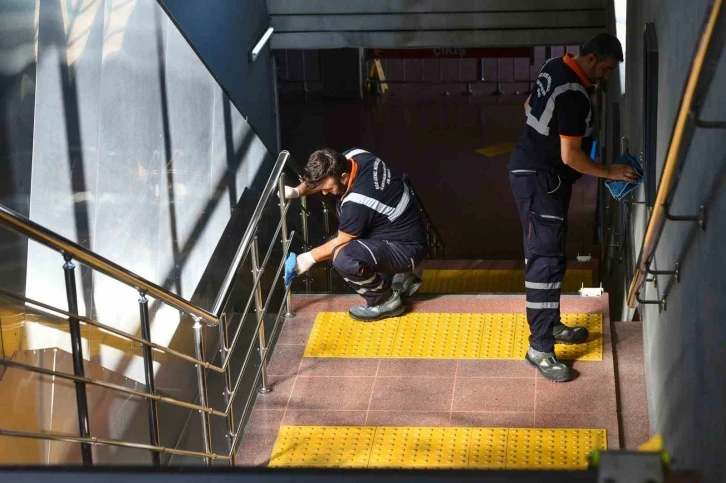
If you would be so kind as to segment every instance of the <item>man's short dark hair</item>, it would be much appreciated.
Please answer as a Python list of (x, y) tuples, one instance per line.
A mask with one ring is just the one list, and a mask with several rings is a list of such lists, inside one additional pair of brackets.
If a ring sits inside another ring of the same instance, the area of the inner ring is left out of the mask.
[(347, 158), (341, 154), (331, 149), (326, 148), (315, 151), (311, 154), (307, 163), (304, 168), (302, 178), (306, 185), (312, 188), (319, 186), (326, 178), (331, 177), (339, 178), (342, 174), (346, 172), (349, 164)]
[(600, 33), (591, 38), (587, 42), (582, 48), (579, 55), (584, 57), (590, 54), (593, 54), (598, 62), (604, 61), (611, 58), (620, 62), (624, 62), (624, 57), (621, 43), (616, 36), (608, 33)]

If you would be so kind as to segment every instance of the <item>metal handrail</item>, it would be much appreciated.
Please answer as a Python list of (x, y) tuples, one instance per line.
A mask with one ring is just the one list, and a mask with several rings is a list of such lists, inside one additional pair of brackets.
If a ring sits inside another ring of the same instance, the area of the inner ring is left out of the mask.
[(66, 311), (4, 289), (0, 288), (0, 295), (37, 306), (44, 309), (69, 318), (73, 317), (88, 325), (93, 326), (151, 348), (194, 364), (198, 364), (207, 369), (220, 373), (224, 373), (224, 368), (216, 366), (208, 362), (203, 361), (170, 348), (157, 344), (104, 324), (83, 316), (72, 314)]
[(249, 251), (252, 241), (256, 234), (264, 211), (271, 196), (278, 187), (278, 181), (290, 156), (289, 151), (281, 151), (278, 158), (249, 223), (218, 293), (217, 297), (213, 305), (212, 313), (219, 317), (231, 294), (234, 280)]
[(172, 405), (205, 412), (217, 416), (226, 416), (226, 413), (206, 407), (182, 401), (177, 399), (132, 389), (115, 384), (87, 377), (83, 377), (18, 362), (2, 358), (0, 358), (0, 364), (9, 367), (13, 367), (27, 371), (74, 381), (105, 388), (132, 395), (167, 403)]
[[(718, 62), (714, 61), (720, 54), (726, 40), (726, 15), (723, 15), (724, 0), (714, 0), (711, 6), (711, 10), (706, 16), (700, 40), (692, 62), (689, 78), (685, 87), (678, 115), (674, 127), (652, 213), (648, 224), (635, 271), (629, 289), (627, 301), (629, 307), (634, 308), (637, 294), (644, 280), (658, 244), (665, 224), (669, 216), (667, 210), (678, 184), (678, 180), (685, 156), (689, 149), (696, 128), (720, 128), (722, 123), (710, 123), (700, 120), (699, 116), (704, 99), (716, 70)], [(688, 217), (683, 219), (691, 220), (697, 217)]]
[(5, 224), (8, 229), (25, 236), (82, 263), (123, 283), (144, 292), (153, 297), (183, 312), (203, 320), (210, 325), (217, 325), (218, 317), (179, 296), (115, 263), (48, 229), (36, 223), (16, 212), (0, 204), (0, 223)]
[(227, 455), (220, 455), (218, 454), (176, 449), (159, 446), (93, 437), (83, 438), (55, 432), (33, 432), (5, 429), (0, 429), (0, 436), (21, 437), (35, 439), (55, 441), (70, 442), (93, 445), (100, 445), (124, 447), (163, 453), (223, 460), (227, 461), (232, 458)]

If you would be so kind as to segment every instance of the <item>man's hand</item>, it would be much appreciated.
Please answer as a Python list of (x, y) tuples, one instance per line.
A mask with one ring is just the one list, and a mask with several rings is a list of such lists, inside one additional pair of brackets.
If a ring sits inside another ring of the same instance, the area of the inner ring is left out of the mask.
[[(298, 189), (298, 188), (295, 187), (285, 186), (284, 197), (285, 200), (295, 199), (300, 197), (300, 193)], [(279, 189), (278, 191), (278, 197), (280, 196)]]
[(310, 252), (306, 252), (297, 256), (295, 271), (299, 274), (305, 273), (315, 264), (315, 260)]
[(614, 180), (620, 180), (627, 181), (633, 183), (637, 182), (638, 177), (635, 171), (631, 166), (623, 164), (614, 164), (608, 166), (608, 171), (607, 178)]

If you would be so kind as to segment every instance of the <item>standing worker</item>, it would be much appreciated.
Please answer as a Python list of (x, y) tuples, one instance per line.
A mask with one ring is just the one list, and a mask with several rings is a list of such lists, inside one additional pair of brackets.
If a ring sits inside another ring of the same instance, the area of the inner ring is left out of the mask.
[(623, 59), (622, 48), (618, 38), (604, 32), (591, 38), (576, 57), (570, 54), (546, 61), (539, 74), (535, 88), (525, 103), (526, 123), (523, 133), (514, 149), (509, 162), (510, 181), (524, 233), (526, 308), (531, 334), (526, 359), (547, 379), (558, 382), (571, 380), (570, 369), (555, 358), (554, 343), (575, 344), (585, 342), (589, 336), (586, 327), (566, 327), (560, 320), (560, 294), (566, 268), (565, 244), (567, 229), (567, 218), (573, 183), (584, 174), (617, 180), (636, 181), (635, 171), (628, 165), (605, 166), (590, 159), (594, 119), (590, 96), (594, 90), (593, 84), (607, 78)]
[[(406, 309), (400, 296), (411, 296), (423, 282), (412, 272), (427, 253), (427, 239), (420, 212), (407, 187), (400, 177), (393, 176), (386, 164), (374, 155), (361, 149), (351, 149), (341, 154), (329, 148), (313, 152), (303, 170), (303, 183), (296, 187), (286, 187), (284, 197), (290, 199), (320, 192), (340, 197), (337, 206), (339, 229), (336, 237), (324, 244), (298, 256), (295, 271), (299, 274), (306, 272), (317, 262), (333, 259), (333, 266), (352, 288), (365, 299), (366, 304), (352, 307), (349, 312), (352, 318), (368, 322), (401, 315)], [(394, 274), (399, 287), (393, 288)]]

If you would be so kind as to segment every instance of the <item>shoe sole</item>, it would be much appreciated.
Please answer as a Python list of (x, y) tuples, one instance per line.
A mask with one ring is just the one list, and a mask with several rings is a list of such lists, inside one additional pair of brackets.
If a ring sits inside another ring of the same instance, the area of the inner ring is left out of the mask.
[(403, 314), (406, 309), (405, 305), (401, 305), (401, 306), (393, 311), (382, 315), (375, 318), (364, 318), (358, 317), (353, 314), (349, 312), (349, 316), (353, 319), (357, 321), (366, 322), (372, 322), (385, 319), (399, 316)]
[(558, 383), (566, 382), (570, 381), (572, 375), (568, 375), (567, 378), (563, 379), (557, 379), (549, 377), (544, 374), (540, 368), (538, 364), (537, 364), (529, 358), (528, 353), (525, 357), (525, 359), (531, 366), (535, 367), (542, 376), (547, 380), (551, 382)]

